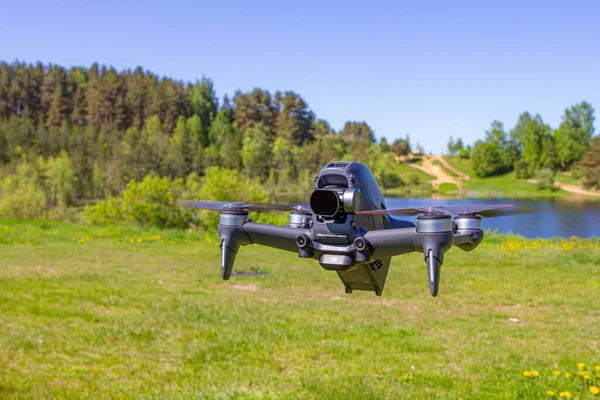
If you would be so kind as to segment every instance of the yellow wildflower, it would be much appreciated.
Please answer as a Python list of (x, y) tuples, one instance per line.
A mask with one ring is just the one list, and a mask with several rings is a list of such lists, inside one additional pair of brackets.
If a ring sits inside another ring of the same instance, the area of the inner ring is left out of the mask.
[(586, 374), (583, 376), (584, 380), (589, 380), (591, 379), (590, 375)]
[(570, 378), (571, 376), (572, 375), (568, 372), (565, 372), (565, 376), (566, 378)]
[(557, 370), (555, 370), (554, 372), (553, 370), (553, 375), (558, 376), (562, 375), (561, 374), (561, 372)]
[(539, 372), (536, 370), (534, 370), (531, 372), (532, 376), (537, 377), (539, 376)]
[(591, 386), (589, 389), (592, 394), (594, 395), (598, 395), (600, 392), (600, 388), (599, 388), (595, 386)]
[(559, 393), (559, 397), (564, 398), (571, 398), (572, 396), (570, 392), (566, 391)]
[(141, 238), (138, 238), (137, 241), (139, 243), (142, 241)]
[(525, 377), (529, 377), (531, 376), (531, 372), (529, 371), (524, 371), (523, 374)]
[(585, 364), (581, 362), (577, 364), (577, 367), (581, 370), (583, 370), (585, 368)]
[(599, 372), (600, 374), (600, 365), (599, 365), (595, 366), (596, 373), (597, 372)]
[(588, 374), (584, 371), (579, 371), (578, 373), (578, 377), (579, 376), (583, 377)]
[(553, 391), (551, 390), (549, 390), (546, 392), (548, 396), (554, 396), (557, 394)]

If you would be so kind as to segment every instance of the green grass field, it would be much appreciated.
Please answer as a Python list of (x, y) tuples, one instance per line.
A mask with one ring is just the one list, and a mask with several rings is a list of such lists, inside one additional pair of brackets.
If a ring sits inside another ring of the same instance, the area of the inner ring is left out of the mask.
[(538, 198), (559, 197), (567, 194), (567, 192), (560, 190), (539, 189), (537, 184), (528, 182), (525, 180), (516, 178), (513, 172), (508, 173), (503, 175), (484, 178), (477, 178), (470, 164), (470, 160), (461, 158), (457, 156), (445, 156), (446, 161), (456, 169), (468, 175), (470, 179), (463, 182), (464, 197), (495, 198)]
[(475, 177), (475, 173), (471, 167), (471, 163), (470, 159), (466, 159), (451, 155), (443, 156), (449, 164), (456, 169), (461, 172), (471, 177), (471, 178)]
[(452, 177), (457, 178), (458, 176), (459, 175), (448, 169), (443, 163), (438, 160), (434, 160), (433, 159), (432, 164), (438, 166), (448, 175)]
[(411, 167), (405, 163), (394, 163), (395, 172), (406, 182), (410, 182), (411, 175), (417, 176), (421, 182), (426, 182), (431, 181), (435, 179), (434, 177), (418, 169)]
[[(363, 292), (346, 295), (336, 273), (325, 271), (313, 260), (301, 260), (294, 254), (255, 246), (241, 248), (235, 270), (262, 271), (267, 275), (234, 277), (229, 281), (219, 280), (219, 252), (216, 234), (37, 222), (0, 221), (0, 398), (177, 398), (244, 399), (283, 398), (429, 399), (546, 398), (546, 390), (567, 391), (582, 398), (592, 398), (590, 383), (599, 381), (593, 368), (600, 363), (600, 240), (528, 240), (494, 235), (471, 254), (453, 247), (446, 255), (439, 298), (429, 297), (425, 264), (420, 253), (394, 258), (383, 297)], [(586, 362), (590, 380), (577, 375), (577, 362)], [(539, 376), (524, 377), (523, 371), (539, 371)], [(552, 380), (554, 369), (564, 375)]]
[(497, 198), (524, 198), (531, 199), (538, 198), (559, 197), (568, 193), (560, 190), (539, 189), (537, 184), (528, 182), (526, 180), (516, 179), (513, 173), (509, 173), (503, 175), (490, 177), (482, 179), (474, 178), (464, 182), (464, 189), (467, 193), (466, 197)]
[(558, 173), (557, 173), (555, 178), (557, 182), (565, 184), (572, 184), (582, 186), (582, 178), (576, 178), (571, 174), (569, 174), (560, 172)]

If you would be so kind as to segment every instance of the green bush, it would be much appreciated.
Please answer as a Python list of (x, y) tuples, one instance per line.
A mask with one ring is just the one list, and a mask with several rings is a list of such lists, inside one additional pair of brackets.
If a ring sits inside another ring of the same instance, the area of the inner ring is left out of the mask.
[(47, 208), (47, 197), (42, 185), (40, 183), (40, 177), (35, 167), (26, 162), (22, 162), (16, 169), (15, 173), (4, 177), (0, 182), (0, 216), (4, 218), (18, 218), (27, 219), (40, 218), (45, 215)]
[(417, 185), (420, 183), (420, 179), (418, 175), (414, 173), (410, 173), (408, 176), (408, 180), (411, 185)]
[(538, 170), (535, 175), (539, 189), (548, 189), (554, 191), (558, 189), (554, 184), (555, 180), (555, 171), (548, 168), (543, 168)]
[[(121, 223), (136, 223), (143, 226), (147, 225), (162, 228), (185, 228), (198, 224), (197, 217), (191, 210), (185, 208), (170, 206), (169, 202), (180, 198), (185, 192), (187, 195), (186, 187), (182, 179), (171, 181), (167, 178), (163, 178), (156, 176), (148, 176), (140, 182), (131, 181), (123, 192), (120, 198), (110, 198), (105, 201), (86, 208), (84, 214), (89, 221), (96, 224)], [(198, 197), (194, 195), (192, 199)], [(195, 182), (192, 178), (191, 182)]]
[[(216, 167), (206, 169), (206, 176), (199, 180), (196, 174), (191, 174), (185, 181), (181, 179), (170, 180), (156, 176), (148, 176), (140, 182), (131, 181), (123, 192), (121, 196), (116, 198), (112, 197), (101, 203), (86, 207), (84, 214), (88, 221), (102, 225), (110, 223), (136, 223), (143, 226), (155, 226), (161, 228), (216, 228), (219, 218), (219, 212), (196, 210), (170, 205), (168, 203), (175, 200), (212, 200), (246, 202), (268, 202), (269, 198), (267, 190), (256, 180), (247, 179), (237, 171)], [(267, 213), (250, 216), (254, 221), (266, 223), (287, 223), (287, 217), (283, 218), (281, 214)]]

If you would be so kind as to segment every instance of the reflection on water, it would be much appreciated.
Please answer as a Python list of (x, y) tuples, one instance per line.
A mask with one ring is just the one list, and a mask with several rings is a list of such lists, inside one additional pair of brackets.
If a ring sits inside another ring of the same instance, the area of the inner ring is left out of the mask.
[[(583, 200), (571, 201), (566, 199), (530, 200), (498, 199), (483, 200), (479, 199), (428, 199), (386, 198), (386, 205), (387, 209), (398, 208), (423, 207), (430, 205), (490, 204), (499, 203), (515, 204), (515, 206), (536, 209), (534, 213), (494, 218), (484, 218), (483, 223), (484, 229), (497, 230), (501, 233), (513, 233), (528, 237), (550, 238), (555, 237), (567, 237), (575, 236), (585, 238), (596, 237), (600, 236), (600, 202), (592, 200), (588, 201)], [(408, 217), (413, 222), (417, 217)]]

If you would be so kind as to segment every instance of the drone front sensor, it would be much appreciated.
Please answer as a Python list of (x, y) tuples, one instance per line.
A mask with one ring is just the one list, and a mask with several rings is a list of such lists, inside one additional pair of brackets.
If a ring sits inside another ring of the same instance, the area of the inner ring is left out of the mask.
[[(387, 210), (381, 190), (368, 168), (361, 163), (341, 161), (327, 164), (315, 178), (315, 188), (310, 198), (310, 206), (301, 204), (241, 203), (206, 201), (176, 201), (171, 204), (193, 208), (220, 211), (220, 222), (218, 228), (220, 239), (222, 279), (230, 279), (237, 252), (241, 246), (258, 244), (297, 253), (299, 257), (316, 259), (325, 270), (335, 271), (345, 287), (346, 294), (356, 290), (372, 291), (381, 297), (392, 257), (416, 251), (422, 252), (425, 261), (431, 296), (438, 296), (440, 276), (445, 253), (454, 245), (465, 251), (471, 251), (480, 244), (484, 236), (481, 217), (492, 217), (522, 213), (529, 211), (508, 205), (433, 206), (429, 207)], [(290, 212), (289, 226), (278, 226), (251, 222), (247, 216), (250, 211), (277, 211)], [(418, 215), (416, 223), (396, 218), (393, 215)]]

